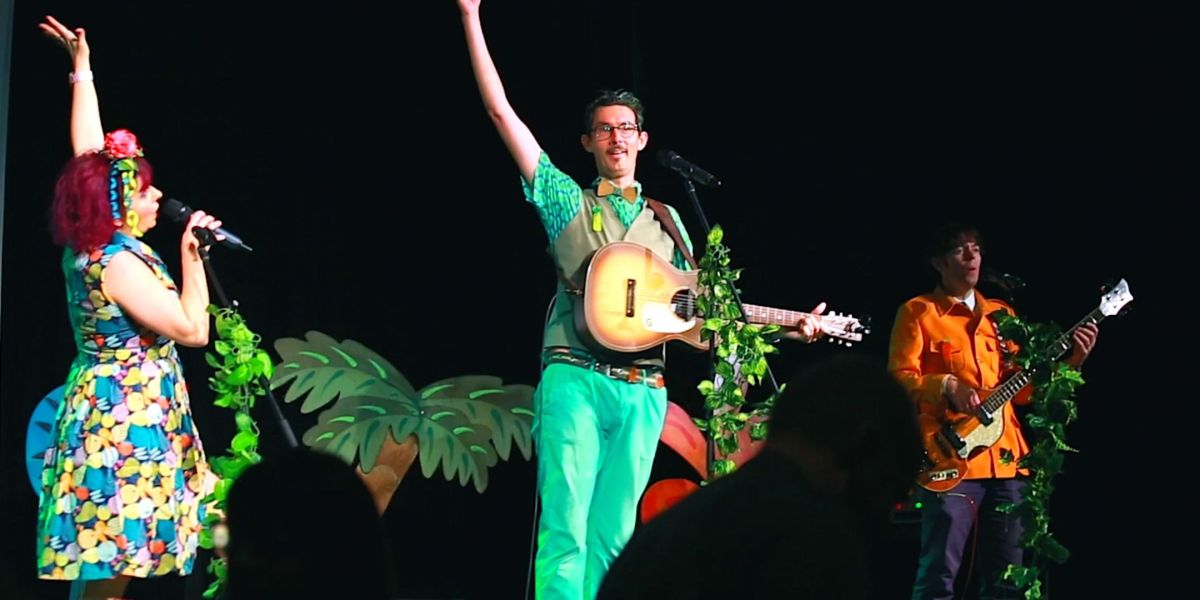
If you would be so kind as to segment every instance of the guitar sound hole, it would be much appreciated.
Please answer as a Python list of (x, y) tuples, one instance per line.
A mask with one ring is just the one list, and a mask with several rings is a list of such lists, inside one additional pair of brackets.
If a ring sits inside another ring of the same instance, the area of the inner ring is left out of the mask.
[(695, 295), (689, 290), (681, 290), (672, 295), (672, 303), (674, 307), (674, 312), (676, 316), (683, 320), (690, 320), (696, 316)]

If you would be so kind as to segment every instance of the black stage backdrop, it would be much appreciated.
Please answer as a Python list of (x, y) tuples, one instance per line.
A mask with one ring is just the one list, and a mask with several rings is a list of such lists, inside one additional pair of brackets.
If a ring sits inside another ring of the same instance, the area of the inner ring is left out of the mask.
[[(700, 223), (677, 178), (653, 162), (653, 152), (671, 148), (725, 180), (722, 189), (699, 191), (709, 219), (724, 226), (747, 301), (804, 310), (825, 299), (833, 308), (875, 316), (875, 332), (857, 350), (884, 358), (892, 316), (902, 300), (931, 288), (933, 275), (919, 255), (919, 237), (930, 224), (954, 218), (976, 223), (988, 236), (986, 263), (1028, 281), (1017, 305), (1030, 318), (1068, 325), (1095, 306), (1101, 283), (1127, 277), (1136, 298), (1132, 315), (1105, 325), (1081, 392), (1081, 419), (1069, 432), (1081, 455), (1071, 456), (1055, 497), (1054, 528), (1075, 555), (1050, 575), (1053, 595), (1068, 599), (1098, 588), (1120, 597), (1165, 585), (1145, 491), (1152, 469), (1152, 404), (1166, 335), (1151, 265), (1167, 257), (1166, 206), (1186, 197), (1165, 185), (1160, 173), (1183, 166), (1181, 34), (1148, 17), (1104, 8), (987, 7), (802, 9), (785, 5), (624, 0), (489, 2), (483, 5), (484, 27), (511, 101), (557, 164), (586, 184), (595, 170), (578, 143), (582, 107), (599, 88), (630, 87), (646, 101), (650, 143), (638, 172), (649, 193), (676, 206), (699, 245)], [(17, 2), (14, 27), (3, 296), (3, 586), (29, 597), (63, 597), (65, 586), (34, 581), (35, 499), (24, 473), (24, 431), (35, 402), (64, 379), (74, 351), (64, 310), (59, 255), (44, 225), (55, 176), (68, 154), (69, 62), (35, 27), (45, 13), (88, 29), (105, 126), (138, 132), (167, 195), (215, 213), (257, 250), (251, 256), (213, 251), (222, 282), (267, 342), (313, 329), (362, 342), (388, 358), (418, 386), (461, 373), (495, 374), (512, 383), (536, 383), (541, 321), (555, 281), (535, 212), (523, 202), (515, 167), (480, 106), (454, 2), (443, 0), (386, 7), (351, 1), (275, 9), (229, 4)], [(411, 470), (387, 512), (403, 594), (410, 597), (519, 598), (525, 587), (535, 477), (533, 464), (519, 460), (497, 465), (485, 494)], [(212, 408), (202, 352), (183, 348), (197, 420), (210, 453), (218, 454), (233, 432), (229, 413)], [(880, 597), (902, 597), (914, 567), (915, 526), (895, 526), (890, 573), (880, 579)], [(672, 400), (694, 410), (705, 357), (679, 347), (672, 352)], [(772, 366), (783, 377), (836, 348), (788, 346)], [(147, 236), (177, 274), (178, 225), (166, 221)], [(179, 597), (185, 586), (177, 581), (131, 589), (144, 597)], [(258, 411), (266, 454), (284, 447), (265, 409)], [(687, 474), (680, 459), (664, 450), (654, 477)], [(315, 420), (289, 404), (284, 409), (299, 434)], [(311, 519), (337, 519), (315, 507)]]

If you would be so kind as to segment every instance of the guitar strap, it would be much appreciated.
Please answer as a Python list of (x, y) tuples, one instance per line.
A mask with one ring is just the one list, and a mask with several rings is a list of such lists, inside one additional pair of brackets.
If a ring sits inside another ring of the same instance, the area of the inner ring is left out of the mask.
[(555, 270), (560, 280), (564, 284), (564, 288), (567, 293), (579, 296), (583, 294), (582, 288), (565, 275), (560, 269), (556, 268)]
[[(657, 220), (670, 236), (681, 254), (694, 270), (699, 270), (700, 266), (688, 248), (681, 235), (674, 219), (666, 205), (647, 196), (643, 196), (648, 206), (654, 213)], [(556, 269), (556, 273), (569, 294), (582, 295), (582, 288), (560, 271)]]
[(691, 266), (693, 270), (699, 270), (700, 266), (689, 250), (678, 229), (675, 220), (666, 205), (647, 196), (642, 196), (645, 198), (647, 205), (651, 208), (660, 224), (672, 238), (677, 248), (685, 259)]

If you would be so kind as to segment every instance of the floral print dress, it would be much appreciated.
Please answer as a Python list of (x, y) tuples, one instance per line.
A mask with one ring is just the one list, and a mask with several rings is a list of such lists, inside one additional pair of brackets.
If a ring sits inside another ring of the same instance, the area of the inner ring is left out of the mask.
[(38, 562), (40, 578), (66, 580), (108, 579), (118, 576), (148, 577), (190, 573), (194, 562), (202, 517), (199, 502), (208, 467), (192, 417), (182, 370), (173, 342), (131, 321), (101, 288), (104, 269), (118, 252), (129, 252), (143, 261), (169, 290), (179, 293), (159, 255), (147, 245), (119, 231), (106, 246), (82, 254), (67, 249), (62, 264), (67, 286), (68, 309), (78, 351), (69, 375), (45, 456), (38, 527)]

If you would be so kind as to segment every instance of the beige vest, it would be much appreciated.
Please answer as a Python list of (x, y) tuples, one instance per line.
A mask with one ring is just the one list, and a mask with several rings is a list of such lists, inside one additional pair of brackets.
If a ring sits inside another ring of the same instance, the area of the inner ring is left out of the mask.
[[(655, 217), (653, 210), (647, 204), (627, 228), (620, 221), (609, 201), (597, 197), (593, 189), (583, 189), (580, 210), (548, 249), (560, 276), (554, 307), (544, 332), (543, 347), (570, 347), (595, 355), (607, 362), (630, 364), (635, 361), (642, 363), (647, 356), (661, 356), (661, 350), (655, 350), (634, 355), (613, 352), (605, 355), (585, 344), (576, 333), (575, 314), (575, 303), (581, 301), (579, 295), (569, 291), (563, 279), (569, 280), (574, 289), (582, 289), (591, 257), (603, 245), (616, 241), (630, 241), (647, 247), (669, 263), (673, 259), (675, 243)], [(602, 226), (598, 232), (593, 229), (593, 214), (598, 206), (600, 213)]]

